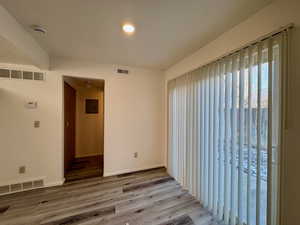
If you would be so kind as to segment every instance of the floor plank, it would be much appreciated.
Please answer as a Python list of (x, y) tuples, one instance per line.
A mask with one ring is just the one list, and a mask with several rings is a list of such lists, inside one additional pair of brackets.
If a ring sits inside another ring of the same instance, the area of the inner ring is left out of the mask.
[(83, 213), (79, 213), (75, 215), (70, 216), (66, 216), (62, 218), (58, 219), (54, 219), (52, 218), (49, 220), (45, 222), (40, 222), (41, 225), (54, 225), (69, 224), (73, 224), (81, 222), (91, 218), (92, 217), (101, 217), (115, 214), (115, 207), (106, 207), (108, 208), (103, 208), (96, 210), (88, 211)]
[(200, 203), (167, 174), (164, 167), (140, 172), (108, 177), (97, 177), (69, 182), (62, 186), (29, 191), (0, 197), (0, 225), (123, 225), (127, 224), (132, 225), (210, 225), (215, 224), (210, 213), (206, 209), (202, 208)]
[(0, 214), (2, 214), (6, 212), (8, 210), (9, 206), (3, 206), (1, 207), (0, 208)]
[(94, 177), (103, 176), (103, 155), (99, 155), (95, 156), (91, 156), (87, 157), (75, 158), (72, 162), (69, 169), (65, 172), (65, 177), (67, 181), (73, 181), (88, 178)]
[(180, 217), (172, 220), (165, 223), (161, 223), (160, 225), (194, 225), (194, 223), (192, 219), (191, 220), (190, 216), (186, 215), (184, 215)]

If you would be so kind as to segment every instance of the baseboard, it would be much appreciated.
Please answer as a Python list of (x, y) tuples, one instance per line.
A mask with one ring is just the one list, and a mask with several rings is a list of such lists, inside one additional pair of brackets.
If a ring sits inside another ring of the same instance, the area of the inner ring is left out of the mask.
[(142, 167), (130, 169), (126, 169), (113, 172), (105, 172), (105, 170), (103, 176), (106, 177), (112, 176), (119, 175), (123, 174), (128, 173), (136, 172), (145, 170), (158, 168), (161, 167), (165, 167), (165, 165), (163, 164), (159, 164), (152, 166)]
[(44, 187), (48, 187), (59, 186), (63, 185), (65, 181), (65, 178), (62, 179), (62, 180), (49, 183), (46, 183)]

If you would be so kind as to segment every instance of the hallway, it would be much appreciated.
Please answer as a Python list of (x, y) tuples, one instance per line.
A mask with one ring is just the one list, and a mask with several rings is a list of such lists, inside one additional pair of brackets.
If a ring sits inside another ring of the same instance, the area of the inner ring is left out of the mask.
[(73, 181), (82, 179), (87, 178), (103, 176), (103, 155), (99, 155), (95, 156), (85, 157), (79, 158), (75, 158), (72, 162), (69, 169), (67, 170), (65, 175), (66, 181)]

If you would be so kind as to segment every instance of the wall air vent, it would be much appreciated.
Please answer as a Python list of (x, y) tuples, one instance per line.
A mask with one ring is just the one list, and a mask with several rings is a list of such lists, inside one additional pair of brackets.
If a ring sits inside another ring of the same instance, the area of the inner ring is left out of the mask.
[(1, 186), (0, 187), (0, 196), (3, 195), (18, 192), (35, 189), (44, 187), (44, 180), (42, 179), (36, 179), (38, 180), (33, 180), (19, 183), (15, 183), (7, 185)]
[(0, 186), (0, 195), (9, 193), (10, 191), (9, 185), (4, 185), (6, 186)]
[(30, 181), (26, 182), (24, 182), (23, 185), (23, 189), (26, 190), (34, 188), (33, 187), (33, 183)]
[(10, 190), (11, 192), (15, 192), (22, 191), (22, 184), (21, 183), (17, 183), (15, 184), (11, 184), (10, 186)]
[(34, 72), (34, 80), (36, 80), (43, 81), (44, 79), (44, 74), (39, 72)]
[(41, 72), (26, 71), (16, 70), (12, 70), (4, 68), (0, 68), (0, 78), (13, 79), (33, 80), (40, 81), (44, 81), (45, 79), (45, 74)]
[(9, 78), (10, 76), (10, 71), (7, 69), (0, 69), (0, 77), (3, 78)]
[(117, 69), (117, 73), (122, 74), (129, 74), (129, 70), (121, 69)]
[(12, 70), (11, 71), (11, 78), (14, 79), (22, 79), (22, 71)]
[(29, 80), (33, 80), (33, 72), (23, 71), (23, 79)]

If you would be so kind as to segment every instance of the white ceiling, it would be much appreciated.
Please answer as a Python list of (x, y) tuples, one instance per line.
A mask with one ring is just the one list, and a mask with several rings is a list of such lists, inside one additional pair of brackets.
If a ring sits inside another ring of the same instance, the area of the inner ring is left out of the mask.
[(65, 81), (69, 84), (76, 89), (77, 88), (87, 88), (91, 87), (96, 88), (104, 88), (104, 80), (98, 79), (80, 78), (76, 77), (64, 76), (64, 81)]
[[(44, 49), (48, 51), (51, 57), (64, 57), (96, 61), (102, 64), (116, 64), (159, 69), (165, 69), (192, 53), (227, 30), (236, 25), (272, 1), (273, 0), (0, 0), (0, 4), (6, 8), (25, 28), (31, 32)], [(123, 22), (131, 22), (137, 26), (135, 36), (129, 37), (122, 33), (121, 26)], [(48, 31), (47, 35), (34, 34), (28, 27), (34, 24), (43, 25)]]

